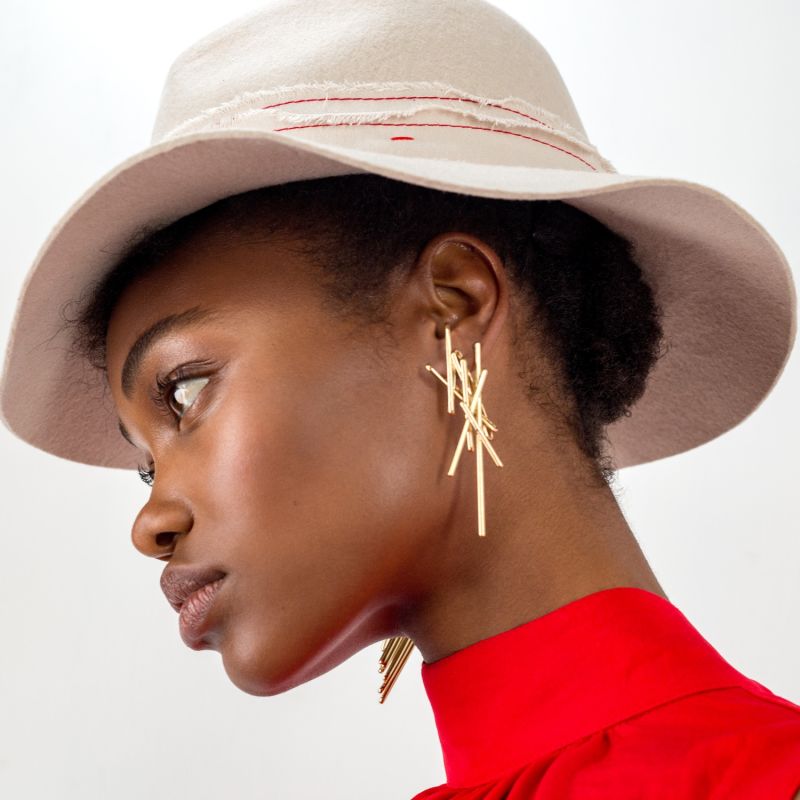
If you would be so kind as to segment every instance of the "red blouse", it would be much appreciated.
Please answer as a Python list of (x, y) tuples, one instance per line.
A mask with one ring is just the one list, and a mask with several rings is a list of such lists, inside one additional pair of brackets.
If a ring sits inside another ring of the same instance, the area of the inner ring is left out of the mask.
[(418, 793), (412, 800), (656, 800), (791, 800), (800, 786), (800, 707), (740, 673), (724, 659), (672, 603), (646, 589), (619, 587), (591, 593), (533, 620), (477, 642), (432, 663), (422, 662), (421, 674), (438, 731), (447, 782)]

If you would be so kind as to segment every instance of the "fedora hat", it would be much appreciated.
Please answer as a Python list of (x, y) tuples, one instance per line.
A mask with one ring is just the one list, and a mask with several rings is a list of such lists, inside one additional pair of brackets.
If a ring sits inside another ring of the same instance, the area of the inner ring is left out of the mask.
[(662, 310), (667, 353), (655, 363), (645, 390), (629, 414), (607, 427), (609, 452), (617, 469), (659, 459), (699, 446), (739, 424), (760, 405), (783, 371), (796, 335), (796, 292), (787, 260), (767, 231), (747, 212), (722, 193), (700, 184), (671, 178), (620, 174), (590, 141), (560, 73), (544, 47), (514, 19), (484, 0), (275, 0), (213, 31), (177, 55), (166, 76), (149, 145), (104, 174), (63, 214), (39, 250), (20, 290), (0, 380), (0, 418), (14, 434), (36, 447), (63, 458), (100, 466), (137, 469), (137, 453), (119, 434), (116, 413), (101, 372), (71, 354), (71, 334), (62, 312), (116, 264), (129, 237), (144, 226), (164, 226), (225, 196), (284, 182), (366, 172), (445, 191), (502, 199), (563, 201), (589, 214), (633, 243), (635, 257)]

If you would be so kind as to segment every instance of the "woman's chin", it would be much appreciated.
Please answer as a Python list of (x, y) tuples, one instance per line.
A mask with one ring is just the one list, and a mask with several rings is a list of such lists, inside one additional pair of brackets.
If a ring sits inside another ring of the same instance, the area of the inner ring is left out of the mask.
[(304, 682), (299, 676), (299, 670), (287, 664), (285, 659), (277, 661), (272, 653), (268, 654), (258, 648), (244, 648), (232, 646), (231, 642), (223, 642), (217, 648), (221, 655), (224, 669), (231, 682), (240, 690), (253, 696), (274, 696), (285, 692)]

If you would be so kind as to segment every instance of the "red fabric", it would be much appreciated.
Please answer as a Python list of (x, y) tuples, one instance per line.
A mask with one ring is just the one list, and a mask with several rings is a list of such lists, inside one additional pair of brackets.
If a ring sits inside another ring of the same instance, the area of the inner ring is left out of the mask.
[(581, 597), (543, 616), (480, 641), (432, 663), (422, 662), (421, 675), (434, 715), (442, 751), (447, 782), (418, 793), (412, 800), (595, 800), (792, 800), (800, 785), (800, 706), (775, 694), (731, 666), (672, 603), (651, 592), (635, 587), (616, 587)]

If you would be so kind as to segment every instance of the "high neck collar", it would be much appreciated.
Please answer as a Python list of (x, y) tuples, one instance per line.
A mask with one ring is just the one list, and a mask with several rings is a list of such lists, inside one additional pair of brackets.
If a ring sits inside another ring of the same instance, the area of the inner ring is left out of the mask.
[(474, 643), (432, 663), (422, 662), (421, 676), (435, 718), (448, 786), (470, 786), (485, 782), (550, 753), (578, 739), (675, 698), (711, 688), (755, 685), (751, 680), (733, 668), (669, 600), (639, 587), (614, 587), (583, 596), (537, 618)]

